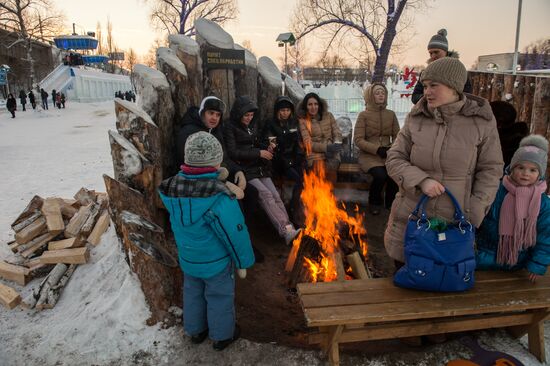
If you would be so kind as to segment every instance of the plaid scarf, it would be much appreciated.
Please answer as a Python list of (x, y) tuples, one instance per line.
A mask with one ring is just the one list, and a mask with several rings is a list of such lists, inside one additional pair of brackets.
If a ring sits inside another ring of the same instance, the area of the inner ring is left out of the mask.
[(236, 197), (234, 193), (230, 191), (228, 187), (222, 182), (217, 179), (210, 178), (196, 179), (190, 179), (180, 174), (178, 174), (165, 180), (160, 184), (159, 189), (164, 195), (171, 197), (182, 197), (201, 198), (210, 197), (220, 193), (224, 193), (232, 198)]

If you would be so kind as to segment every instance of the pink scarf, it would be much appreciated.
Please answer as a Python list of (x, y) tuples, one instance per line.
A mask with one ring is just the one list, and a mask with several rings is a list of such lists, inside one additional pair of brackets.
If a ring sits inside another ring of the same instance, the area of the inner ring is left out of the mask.
[(216, 172), (218, 168), (212, 167), (194, 167), (184, 164), (180, 165), (180, 169), (184, 174), (193, 175), (198, 175)]
[(497, 263), (503, 265), (508, 265), (512, 266), (517, 264), (519, 252), (536, 245), (536, 226), (541, 204), (541, 196), (546, 190), (547, 186), (545, 181), (540, 181), (535, 184), (528, 186), (517, 186), (509, 176), (505, 175), (502, 182), (508, 192), (504, 198), (501, 208), (499, 222), (499, 240), (497, 254)]

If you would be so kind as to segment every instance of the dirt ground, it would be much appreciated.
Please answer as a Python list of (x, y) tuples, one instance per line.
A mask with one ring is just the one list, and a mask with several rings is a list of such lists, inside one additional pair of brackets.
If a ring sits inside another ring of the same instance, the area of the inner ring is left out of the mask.
[[(305, 324), (304, 316), (295, 290), (288, 288), (284, 268), (290, 247), (285, 245), (283, 239), (279, 238), (265, 214), (259, 209), (252, 209), (245, 213), (253, 244), (266, 257), (262, 263), (256, 263), (253, 268), (249, 270), (245, 280), (237, 280), (237, 312), (238, 322), (241, 327), (243, 337), (253, 341), (265, 343), (274, 343), (293, 347), (312, 348), (307, 343), (307, 337), (308, 329)], [(365, 219), (368, 238), (370, 268), (375, 277), (390, 276), (393, 272), (393, 263), (385, 253), (383, 242), (383, 235), (389, 211), (384, 211), (379, 216), (373, 216), (367, 213)], [(358, 343), (342, 348), (349, 351), (360, 350), (364, 353), (380, 353), (391, 351), (403, 346), (398, 344), (394, 341)], [(366, 207), (359, 205), (360, 212), (367, 212)], [(354, 207), (348, 203), (346, 207)]]

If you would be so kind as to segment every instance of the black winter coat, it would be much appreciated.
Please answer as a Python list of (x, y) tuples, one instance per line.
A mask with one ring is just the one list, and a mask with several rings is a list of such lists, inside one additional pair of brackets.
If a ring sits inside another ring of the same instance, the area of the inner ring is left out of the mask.
[(8, 98), (6, 102), (6, 107), (9, 111), (16, 110), (16, 99), (12, 97), (13, 98)]
[[(411, 97), (411, 101), (415, 104), (423, 97), (424, 93), (424, 89), (423, 85), (420, 81), (420, 76), (419, 78), (419, 82), (418, 80), (414, 88), (413, 93)], [(465, 83), (463, 92), (467, 93), (471, 93), (472, 91), (472, 86), (469, 78), (467, 78), (466, 83)]]
[(35, 96), (33, 92), (31, 90), (28, 94), (29, 102), (32, 104), (36, 103), (35, 102)]
[(20, 102), (22, 105), (26, 104), (26, 101), (27, 97), (25, 92), (24, 91), (20, 91), (19, 95), (20, 101)]
[(505, 168), (508, 167), (515, 152), (519, 147), (520, 141), (525, 137), (529, 135), (529, 130), (528, 125), (524, 122), (517, 122), (508, 126), (504, 126), (498, 127), (498, 130)]
[(305, 155), (300, 145), (301, 137), (299, 130), (299, 124), (296, 118), (291, 116), (288, 121), (279, 121), (276, 117), (266, 123), (263, 134), (265, 139), (268, 140), (268, 137), (275, 136), (277, 145), (272, 163), (275, 173), (280, 176), (283, 176), (288, 169), (295, 167), (300, 170), (304, 162)]
[(253, 119), (248, 127), (241, 123), (241, 119), (244, 114), (243, 109), (250, 105), (248, 98), (240, 97), (234, 105), (231, 111), (231, 119), (226, 125), (224, 131), (224, 136), (228, 153), (231, 159), (238, 165), (244, 173), (247, 181), (256, 178), (271, 177), (271, 167), (269, 161), (260, 157), (260, 150), (267, 150), (269, 145), (266, 138), (265, 140), (255, 118)]
[(221, 123), (216, 127), (212, 129), (208, 129), (204, 124), (198, 112), (199, 108), (194, 106), (189, 108), (183, 117), (181, 123), (176, 128), (175, 135), (176, 133), (176, 145), (175, 149), (176, 153), (176, 164), (178, 164), (177, 169), (184, 161), (184, 149), (187, 138), (192, 134), (201, 131), (207, 132), (213, 135), (221, 143), (224, 155), (222, 165), (227, 168), (232, 177), (236, 172), (240, 170), (238, 165), (231, 160), (227, 151), (227, 147), (224, 140), (223, 131), (223, 124)]

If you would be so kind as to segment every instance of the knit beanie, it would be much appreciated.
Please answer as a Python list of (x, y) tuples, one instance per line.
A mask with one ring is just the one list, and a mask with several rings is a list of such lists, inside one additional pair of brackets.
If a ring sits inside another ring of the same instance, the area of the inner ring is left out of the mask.
[(444, 84), (455, 90), (460, 94), (463, 92), (464, 86), (467, 80), (467, 72), (465, 67), (457, 58), (449, 57), (444, 57), (430, 63), (427, 67), (421, 74), (421, 82), (428, 80)]
[(441, 29), (433, 36), (432, 36), (428, 44), (427, 48), (430, 49), (440, 49), (445, 51), (446, 53), (448, 50), (448, 42), (446, 37), (447, 33), (446, 29)]
[(202, 115), (207, 110), (212, 110), (220, 112), (222, 114), (224, 113), (225, 107), (223, 101), (218, 98), (214, 96), (208, 96), (203, 99), (200, 106), (199, 111), (199, 115)]
[(186, 165), (197, 167), (214, 167), (220, 165), (223, 159), (223, 151), (220, 142), (212, 135), (204, 131), (199, 131), (189, 136), (185, 143), (184, 154), (184, 161)]
[(539, 179), (544, 180), (547, 167), (548, 151), (548, 141), (544, 136), (538, 135), (531, 135), (522, 139), (519, 147), (514, 154), (511, 160), (510, 167), (510, 171), (518, 164), (522, 162), (530, 162), (536, 164), (539, 170)]

